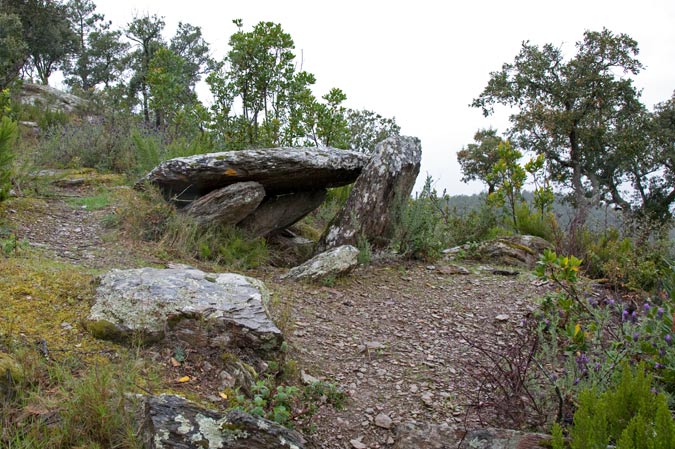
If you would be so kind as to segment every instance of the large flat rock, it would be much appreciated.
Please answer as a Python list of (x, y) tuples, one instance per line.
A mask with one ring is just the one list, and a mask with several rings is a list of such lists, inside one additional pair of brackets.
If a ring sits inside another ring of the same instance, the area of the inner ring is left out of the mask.
[(369, 156), (361, 153), (327, 147), (313, 148), (282, 148), (247, 150), (214, 153), (171, 159), (161, 163), (137, 183), (140, 188), (145, 181), (159, 186), (167, 198), (187, 201), (197, 198), (217, 189), (242, 181), (254, 181), (261, 184), (268, 195), (280, 194), (301, 191), (312, 191), (341, 186), (353, 183), (369, 160)]
[(269, 294), (263, 283), (253, 278), (231, 273), (208, 273), (189, 267), (167, 269), (145, 268), (126, 270), (113, 270), (102, 277), (96, 292), (95, 302), (84, 324), (93, 335), (99, 338), (123, 341), (138, 338), (145, 342), (158, 341), (170, 335), (196, 347), (203, 345), (241, 348), (258, 352), (266, 352), (278, 349), (282, 341), (281, 332), (269, 317), (266, 305), (269, 300)]

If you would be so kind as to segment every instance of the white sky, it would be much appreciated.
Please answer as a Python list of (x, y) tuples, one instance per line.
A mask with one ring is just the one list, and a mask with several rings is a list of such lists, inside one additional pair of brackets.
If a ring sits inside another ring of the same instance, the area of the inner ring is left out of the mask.
[(262, 20), (279, 23), (294, 39), (298, 62), (302, 54), (303, 69), (316, 75), (315, 95), (321, 96), (333, 87), (340, 87), (348, 96), (346, 106), (357, 109), (367, 108), (388, 117), (395, 117), (404, 134), (421, 138), (423, 153), (418, 188), (427, 173), (433, 177), (440, 192), (446, 187), (449, 194), (470, 194), (485, 190), (479, 182), (463, 184), (455, 153), (471, 141), (476, 130), (492, 126), (503, 132), (507, 126), (507, 110), (498, 111), (498, 116), (485, 118), (479, 110), (467, 105), (481, 93), (489, 78), (489, 73), (500, 69), (503, 63), (512, 62), (525, 39), (539, 46), (549, 42), (562, 47), (566, 55), (571, 56), (585, 29), (600, 31), (604, 26), (615, 33), (626, 33), (639, 42), (639, 58), (646, 68), (634, 81), (643, 92), (642, 100), (650, 109), (656, 103), (669, 99), (675, 89), (675, 0), (614, 1), (572, 0), (561, 2), (522, 0), (499, 1), (475, 0), (456, 4), (437, 0), (397, 1), (366, 0), (318, 1), (294, 0), (186, 1), (158, 0), (95, 0), (98, 10), (117, 28), (124, 28), (134, 15), (157, 14), (165, 17), (167, 38), (173, 35), (180, 20), (201, 27), (215, 57), (221, 59), (227, 50), (228, 39), (236, 30), (231, 19), (242, 18), (246, 31)]

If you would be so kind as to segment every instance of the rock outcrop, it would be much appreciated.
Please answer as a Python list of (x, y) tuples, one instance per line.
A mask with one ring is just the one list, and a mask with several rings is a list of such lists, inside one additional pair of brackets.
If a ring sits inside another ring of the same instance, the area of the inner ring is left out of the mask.
[(350, 184), (355, 181), (368, 161), (369, 157), (361, 153), (325, 147), (321, 148), (280, 148), (233, 151), (198, 155), (173, 159), (162, 162), (141, 180), (137, 186), (147, 182), (157, 185), (168, 199), (184, 200), (188, 201), (193, 200), (210, 192), (239, 182), (254, 181), (261, 184), (268, 195), (274, 195), (305, 191), (313, 191)]
[(159, 341), (169, 335), (192, 346), (203, 346), (249, 350), (259, 353), (265, 353), (278, 349), (282, 342), (281, 332), (271, 320), (266, 309), (270, 294), (261, 282), (253, 278), (231, 273), (208, 273), (189, 267), (167, 269), (145, 268), (126, 270), (113, 270), (102, 277), (96, 292), (95, 302), (84, 325), (95, 337), (114, 340), (126, 340), (138, 338), (145, 342)]
[(185, 212), (194, 217), (197, 222), (202, 225), (209, 224), (235, 225), (255, 211), (262, 201), (265, 196), (265, 190), (259, 183), (253, 182), (242, 182), (215, 190), (203, 196), (192, 202), (185, 208)]
[(299, 280), (317, 281), (332, 276), (337, 276), (344, 275), (355, 267), (358, 263), (357, 259), (359, 252), (358, 248), (348, 245), (344, 245), (319, 254), (297, 267), (293, 268), (283, 277), (288, 279)]
[(77, 96), (61, 91), (50, 86), (30, 83), (24, 83), (19, 94), (19, 101), (24, 104), (39, 106), (54, 111), (60, 111), (70, 113), (79, 108), (87, 105), (87, 101)]
[(179, 396), (171, 395), (142, 397), (141, 403), (143, 425), (141, 430), (145, 447), (149, 449), (207, 448), (212, 449), (302, 449), (306, 441), (298, 432), (285, 428), (274, 422), (248, 414), (239, 410), (232, 410), (226, 413), (221, 413), (203, 408)]
[(471, 245), (467, 244), (443, 251), (449, 257), (460, 255), (464, 258), (502, 265), (517, 266), (532, 269), (545, 249), (552, 249), (552, 244), (546, 240), (537, 236), (525, 235), (518, 235), (514, 236), (504, 237)]
[(328, 227), (319, 244), (319, 251), (347, 244), (355, 245), (359, 236), (366, 238), (376, 249), (388, 245), (393, 229), (393, 217), (399, 203), (409, 197), (420, 169), (421, 157), (421, 143), (416, 137), (393, 136), (376, 145), (374, 155), (357, 180), (345, 205)]

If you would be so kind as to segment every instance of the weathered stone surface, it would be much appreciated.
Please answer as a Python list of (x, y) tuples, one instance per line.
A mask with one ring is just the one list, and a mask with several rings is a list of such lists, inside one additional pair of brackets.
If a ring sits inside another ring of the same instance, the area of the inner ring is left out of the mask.
[(44, 107), (53, 111), (73, 112), (77, 108), (87, 105), (87, 101), (82, 98), (76, 96), (59, 90), (49, 86), (30, 83), (24, 83), (19, 94), (19, 101), (24, 104), (34, 105)]
[(250, 415), (240, 410), (233, 410), (225, 414), (203, 408), (179, 396), (171, 395), (143, 397), (143, 419), (142, 434), (145, 447), (149, 449), (187, 449), (196, 448), (219, 449), (303, 449), (305, 441), (301, 434), (268, 420)]
[(184, 212), (194, 217), (199, 224), (212, 224), (235, 225), (252, 213), (260, 204), (265, 196), (265, 190), (261, 184), (254, 182), (242, 182), (219, 189), (217, 189), (197, 199), (184, 208)]
[(192, 200), (209, 192), (238, 182), (253, 181), (262, 184), (269, 195), (301, 191), (310, 191), (350, 184), (355, 181), (368, 161), (369, 156), (355, 152), (325, 147), (317, 148), (306, 147), (247, 150), (215, 153), (172, 159), (161, 163), (137, 184), (139, 188), (145, 181), (158, 185), (168, 198), (176, 197), (180, 200)]
[(327, 191), (324, 188), (319, 190), (300, 192), (267, 197), (253, 213), (249, 215), (239, 223), (239, 227), (246, 229), (252, 236), (264, 236), (274, 231), (284, 229), (295, 223), (322, 204), (326, 196)]
[(529, 268), (533, 268), (544, 250), (552, 247), (551, 243), (542, 238), (529, 235), (518, 235), (514, 236), (504, 237), (480, 243), (477, 247), (474, 245), (463, 245), (443, 251), (447, 256), (452, 257), (459, 254), (466, 258), (492, 263), (498, 264), (518, 266)]
[(359, 253), (358, 249), (350, 245), (344, 245), (325, 252), (321, 253), (299, 266), (291, 269), (283, 278), (287, 278), (295, 280), (303, 280), (316, 281), (331, 276), (338, 276), (346, 274), (358, 264), (357, 257)]
[(270, 351), (278, 348), (282, 341), (282, 334), (270, 319), (266, 309), (269, 294), (262, 282), (252, 278), (230, 273), (208, 273), (189, 267), (179, 267), (167, 269), (145, 268), (126, 270), (114, 270), (102, 276), (91, 311), (84, 323), (86, 328), (96, 337), (105, 339), (126, 340), (132, 337), (148, 342), (160, 340), (168, 334), (192, 346), (235, 347), (257, 351)]
[(378, 144), (374, 155), (357, 180), (345, 205), (328, 227), (319, 244), (319, 250), (347, 244), (355, 245), (359, 236), (363, 236), (376, 248), (382, 248), (388, 244), (393, 230), (393, 217), (398, 201), (403, 201), (409, 197), (420, 169), (421, 157), (421, 146), (418, 138), (399, 136), (393, 136)]
[(452, 448), (465, 449), (543, 449), (550, 446), (550, 437), (546, 435), (520, 432), (519, 431), (490, 428), (466, 431), (458, 426), (452, 426), (445, 424), (438, 425), (426, 424), (406, 423), (398, 426), (398, 438), (393, 448), (398, 449), (448, 449)]

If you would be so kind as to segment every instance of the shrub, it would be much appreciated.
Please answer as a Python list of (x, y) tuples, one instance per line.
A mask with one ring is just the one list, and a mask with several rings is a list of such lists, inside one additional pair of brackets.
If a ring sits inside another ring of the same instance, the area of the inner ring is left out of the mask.
[[(602, 394), (594, 390), (583, 390), (579, 396), (579, 406), (574, 415), (573, 425), (569, 431), (571, 449), (606, 449), (611, 442), (618, 449), (663, 449), (675, 447), (675, 424), (668, 408), (666, 396), (662, 393), (655, 393), (652, 388), (652, 376), (645, 373), (643, 365), (631, 369), (626, 363), (619, 380), (612, 388)], [(553, 449), (563, 449), (560, 426), (556, 425), (553, 433), (559, 436), (553, 439)]]
[(14, 157), (14, 145), (18, 135), (16, 123), (15, 123), (7, 117), (0, 118), (0, 203), (7, 198), (11, 189), (12, 164)]

